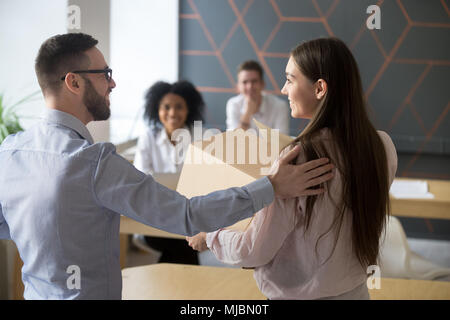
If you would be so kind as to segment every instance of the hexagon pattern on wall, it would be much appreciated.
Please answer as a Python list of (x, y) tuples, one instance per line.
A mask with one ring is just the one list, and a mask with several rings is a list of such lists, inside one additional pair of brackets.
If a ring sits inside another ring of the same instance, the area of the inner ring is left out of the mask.
[[(450, 154), (450, 71), (450, 13), (448, 1), (444, 0), (219, 0), (180, 0), (180, 77), (190, 79), (206, 96), (209, 109), (208, 121), (217, 127), (225, 122), (225, 103), (235, 92), (237, 65), (246, 59), (257, 59), (264, 68), (267, 91), (278, 95), (284, 82), (284, 68), (292, 48), (302, 41), (325, 36), (336, 36), (345, 41), (354, 54), (360, 69), (369, 110), (377, 128), (388, 132), (393, 139), (399, 152), (412, 153), (398, 174), (404, 176), (427, 176), (434, 175), (439, 178), (450, 178), (449, 166), (439, 173), (420, 173), (422, 166), (415, 167), (423, 154), (432, 153), (446, 157)], [(381, 30), (369, 30), (366, 26), (366, 7), (376, 3), (381, 9)], [(296, 126), (290, 134), (295, 134), (306, 125), (305, 121), (293, 121)]]

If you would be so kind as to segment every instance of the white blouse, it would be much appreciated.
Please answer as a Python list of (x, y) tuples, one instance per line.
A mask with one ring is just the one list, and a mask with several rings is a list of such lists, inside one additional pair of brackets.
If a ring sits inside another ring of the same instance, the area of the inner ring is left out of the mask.
[[(341, 172), (336, 167), (335, 176), (328, 184), (330, 191), (317, 198), (311, 216), (310, 229), (306, 232), (305, 216), (307, 196), (287, 199), (276, 198), (269, 206), (264, 208), (254, 216), (248, 228), (244, 231), (236, 231), (223, 229), (207, 234), (206, 241), (208, 247), (221, 262), (243, 267), (255, 267), (254, 277), (261, 292), (271, 300), (278, 299), (369, 299), (368, 289), (366, 284), (368, 272), (361, 265), (353, 249), (351, 210), (347, 208), (339, 233), (339, 228), (330, 229), (338, 212), (336, 205), (342, 197), (343, 183)], [(389, 185), (393, 183), (397, 167), (397, 156), (395, 147), (390, 137), (385, 132), (377, 131), (385, 147), (389, 171)], [(323, 129), (321, 139), (332, 156), (331, 144), (333, 137), (328, 129)], [(297, 159), (297, 164), (305, 162), (305, 155), (301, 152)], [(286, 148), (280, 155), (284, 154), (290, 150)]]
[[(188, 145), (175, 147), (171, 142), (164, 128), (159, 129), (155, 132), (151, 127), (147, 127), (138, 139), (136, 152), (134, 160), (134, 166), (139, 170), (147, 174), (160, 173), (176, 173), (180, 172), (183, 164), (184, 158)], [(188, 130), (188, 126), (183, 128)]]

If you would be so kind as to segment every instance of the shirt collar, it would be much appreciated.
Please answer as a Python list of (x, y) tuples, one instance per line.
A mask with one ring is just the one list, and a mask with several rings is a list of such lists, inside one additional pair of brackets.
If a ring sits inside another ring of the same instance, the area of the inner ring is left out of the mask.
[(86, 126), (77, 118), (65, 112), (53, 109), (46, 109), (43, 115), (43, 120), (44, 120), (50, 123), (55, 123), (69, 128), (75, 131), (85, 139), (91, 144), (95, 143), (94, 142), (92, 137)]

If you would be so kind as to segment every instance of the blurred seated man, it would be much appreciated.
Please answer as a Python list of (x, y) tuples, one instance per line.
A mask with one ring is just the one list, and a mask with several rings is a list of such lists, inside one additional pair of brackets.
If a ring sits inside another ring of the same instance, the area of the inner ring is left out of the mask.
[(256, 128), (251, 118), (253, 118), (274, 129), (279, 129), (281, 133), (289, 135), (289, 114), (290, 110), (286, 102), (272, 94), (267, 93), (263, 91), (265, 86), (263, 69), (258, 62), (250, 60), (244, 62), (238, 67), (237, 82), (237, 88), (240, 94), (229, 99), (226, 106), (226, 120), (227, 130), (232, 130), (237, 128), (241, 128), (245, 130), (249, 128)]

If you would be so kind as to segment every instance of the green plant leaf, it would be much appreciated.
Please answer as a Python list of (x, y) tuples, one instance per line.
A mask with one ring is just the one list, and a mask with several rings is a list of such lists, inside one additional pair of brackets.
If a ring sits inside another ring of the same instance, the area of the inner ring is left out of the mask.
[(4, 94), (0, 92), (0, 143), (9, 135), (24, 130), (20, 124), (19, 117), (15, 111), (20, 106), (27, 102), (36, 101), (42, 98), (37, 96), (42, 92), (38, 90), (27, 95), (9, 107), (5, 105)]
[(2, 143), (5, 138), (9, 135), (9, 132), (7, 128), (4, 124), (0, 124), (0, 144)]
[(23, 131), (23, 129), (19, 123), (18, 121), (14, 121), (16, 122), (12, 122), (5, 125), (7, 129), (10, 134), (20, 132), (18, 131)]

